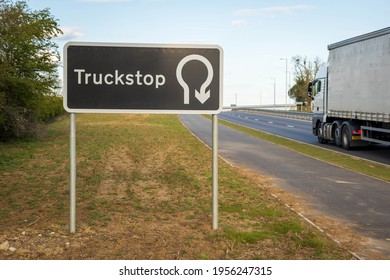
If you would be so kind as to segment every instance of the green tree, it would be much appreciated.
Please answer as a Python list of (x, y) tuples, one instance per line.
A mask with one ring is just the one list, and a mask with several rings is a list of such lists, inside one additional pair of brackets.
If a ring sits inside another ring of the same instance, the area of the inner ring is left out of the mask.
[(39, 123), (43, 120), (48, 109), (42, 108), (46, 102), (46, 97), (54, 95), (55, 90), (58, 86), (58, 76), (57, 69), (60, 59), (56, 44), (50, 40), (62, 33), (56, 21), (47, 9), (32, 11), (25, 1), (0, 0), (0, 139), (33, 137), (38, 133)]
[(307, 89), (309, 82), (314, 80), (317, 73), (320, 67), (324, 65), (320, 58), (317, 57), (312, 61), (307, 58), (298, 55), (291, 58), (294, 66), (295, 72), (295, 83), (293, 87), (289, 91), (289, 97), (293, 99), (297, 102), (306, 102), (310, 107), (311, 103), (311, 99), (307, 95)]

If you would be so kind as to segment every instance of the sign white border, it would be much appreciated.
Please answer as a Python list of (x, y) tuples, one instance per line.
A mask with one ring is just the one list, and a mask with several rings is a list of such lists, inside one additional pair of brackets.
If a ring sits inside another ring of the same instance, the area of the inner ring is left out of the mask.
[[(63, 62), (63, 108), (69, 113), (123, 113), (146, 114), (218, 114), (222, 111), (223, 105), (223, 49), (218, 45), (194, 44), (154, 44), (122, 43), (94, 42), (69, 42), (64, 45), (63, 54), (64, 59)], [(219, 49), (219, 64), (220, 68), (219, 75), (219, 105), (218, 109), (214, 110), (174, 110), (166, 109), (168, 110), (154, 109), (80, 109), (68, 108), (67, 103), (67, 98), (68, 94), (67, 89), (67, 85), (68, 79), (67, 75), (68, 65), (68, 46), (88, 46), (95, 47), (93, 46), (108, 47), (123, 47), (146, 48), (159, 48), (186, 49), (184, 48), (193, 49)]]

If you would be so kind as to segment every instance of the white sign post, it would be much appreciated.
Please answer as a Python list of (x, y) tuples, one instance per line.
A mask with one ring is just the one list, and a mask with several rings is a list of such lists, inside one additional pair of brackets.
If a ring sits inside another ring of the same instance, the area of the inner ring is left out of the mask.
[(217, 115), (222, 109), (223, 69), (223, 50), (217, 45), (167, 45), (70, 42), (64, 46), (64, 109), (70, 113), (70, 233), (76, 233), (76, 113), (150, 113), (173, 114), (212, 114), (212, 162), (212, 229), (218, 229), (218, 119)]
[(75, 234), (76, 230), (76, 114), (71, 112), (70, 117), (70, 232)]
[(218, 227), (218, 115), (214, 114), (213, 116), (212, 114), (212, 227), (215, 231)]

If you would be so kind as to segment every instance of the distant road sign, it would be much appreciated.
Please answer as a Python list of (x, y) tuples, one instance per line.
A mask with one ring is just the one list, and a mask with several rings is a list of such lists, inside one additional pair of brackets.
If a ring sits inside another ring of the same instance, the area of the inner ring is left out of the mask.
[(164, 113), (216, 114), (222, 110), (223, 68), (223, 50), (217, 45), (167, 45), (70, 42), (64, 46), (64, 109), (71, 113)]

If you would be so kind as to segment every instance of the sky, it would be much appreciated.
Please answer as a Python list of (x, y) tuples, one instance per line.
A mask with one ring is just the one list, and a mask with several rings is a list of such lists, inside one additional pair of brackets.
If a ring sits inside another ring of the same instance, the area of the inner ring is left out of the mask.
[(223, 48), (224, 56), (224, 78), (223, 101), (224, 105), (236, 104), (241, 105), (265, 105), (274, 103), (274, 94), (277, 104), (294, 103), (286, 97), (286, 76), (288, 85), (294, 85), (294, 72), (292, 57), (298, 55), (314, 60), (317, 56), (325, 62), (328, 54), (327, 45), (346, 39), (390, 26), (390, 1), (386, 0), (355, 1), (349, 0), (326, 0), (319, 1), (291, 0), (163, 0), (31, 0), (27, 4), (34, 10), (49, 8), (52, 15), (57, 19), (64, 34), (55, 40), (59, 46), (61, 54), (65, 43), (71, 41), (170, 44), (217, 44)]

